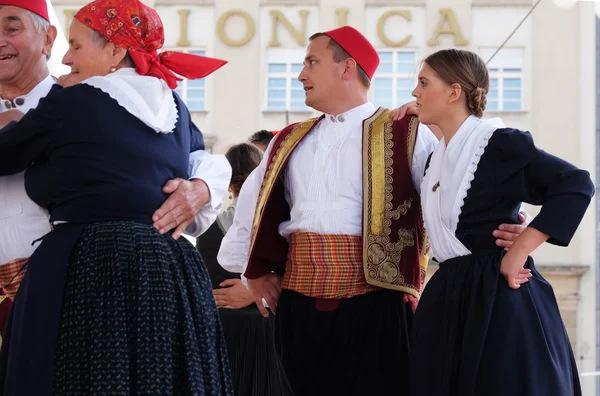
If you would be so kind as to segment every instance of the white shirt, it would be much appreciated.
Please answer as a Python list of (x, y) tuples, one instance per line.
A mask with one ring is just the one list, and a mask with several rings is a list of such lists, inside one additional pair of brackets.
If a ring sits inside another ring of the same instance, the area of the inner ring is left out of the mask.
[[(49, 216), (45, 210), (33, 202), (26, 193), (24, 182), (24, 172), (18, 174), (4, 177), (0, 177), (0, 265), (16, 259), (28, 257), (33, 253), (39, 242), (35, 246), (31, 243), (50, 231)], [(0, 111), (4, 112), (11, 109), (17, 109), (24, 113), (37, 106), (40, 99), (46, 95), (56, 81), (49, 75), (27, 94), (16, 98), (12, 101), (0, 100)]]
[[(24, 179), (24, 173), (0, 178), (0, 265), (19, 258), (29, 257), (37, 246), (31, 243), (50, 231), (49, 216), (47, 212), (32, 201), (25, 192)], [(199, 212), (192, 223), (187, 227), (186, 232), (193, 236), (197, 236), (206, 230), (214, 221), (222, 206), (222, 199), (228, 188), (231, 176), (231, 168), (224, 155), (213, 155), (201, 149), (190, 154), (189, 174), (191, 179), (203, 179), (206, 183), (211, 194), (211, 199)], [(19, 97), (12, 101), (0, 99), (0, 112), (15, 108), (25, 113), (38, 105), (40, 99), (48, 94), (55, 81), (53, 77), (48, 76), (27, 94)]]
[[(292, 154), (288, 163), (282, 174), (285, 188), (285, 197), (291, 208), (291, 219), (279, 225), (279, 233), (286, 238), (294, 232), (312, 232), (324, 234), (339, 234), (362, 235), (362, 207), (363, 203), (362, 160), (362, 126), (363, 120), (370, 117), (377, 109), (370, 103), (366, 103), (338, 116), (326, 115), (299, 144)], [(265, 173), (268, 158), (272, 147), (272, 142), (267, 149), (260, 165), (250, 175), (243, 185), (239, 196), (233, 224), (223, 239), (218, 256), (219, 264), (229, 271), (243, 273), (246, 267), (249, 251), (250, 233), (261, 184)], [(414, 184), (419, 191), (427, 159), (439, 141), (427, 127), (420, 124), (413, 157), (412, 172)]]

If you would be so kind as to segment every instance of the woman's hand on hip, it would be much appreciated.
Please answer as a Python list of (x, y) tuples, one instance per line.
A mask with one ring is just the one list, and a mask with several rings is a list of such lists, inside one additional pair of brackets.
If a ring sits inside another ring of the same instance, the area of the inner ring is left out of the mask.
[(501, 263), (500, 272), (506, 279), (509, 286), (513, 289), (519, 289), (522, 284), (527, 283), (532, 275), (531, 270), (523, 267), (528, 257), (523, 258), (516, 254), (511, 254), (510, 249), (503, 258)]

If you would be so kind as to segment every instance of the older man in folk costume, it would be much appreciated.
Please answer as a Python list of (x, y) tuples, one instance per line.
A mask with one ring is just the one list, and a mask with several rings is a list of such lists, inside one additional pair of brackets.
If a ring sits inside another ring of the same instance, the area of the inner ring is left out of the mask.
[[(0, 37), (0, 111), (19, 110), (24, 113), (37, 106), (40, 99), (47, 95), (56, 80), (49, 72), (48, 62), (58, 30), (50, 24), (49, 12), (46, 0), (0, 0), (0, 22), (2, 26)], [(37, 240), (50, 231), (49, 214), (28, 197), (25, 189), (24, 172), (13, 176), (0, 177), (0, 284), (4, 295), (0, 296), (0, 329), (4, 327), (12, 299), (16, 293), (26, 267), (27, 260), (37, 246)], [(210, 154), (202, 149), (190, 155), (190, 181), (173, 180), (165, 186), (165, 193), (172, 193), (169, 199), (155, 214), (155, 226), (164, 232), (177, 226), (176, 236), (186, 229), (190, 234), (200, 234), (213, 222), (221, 206), (221, 200), (229, 183), (231, 169), (224, 156)]]

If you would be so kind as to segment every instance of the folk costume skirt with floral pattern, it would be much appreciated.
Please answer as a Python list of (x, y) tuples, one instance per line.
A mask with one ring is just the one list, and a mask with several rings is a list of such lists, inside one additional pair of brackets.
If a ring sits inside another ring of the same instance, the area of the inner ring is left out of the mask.
[[(59, 318), (47, 326), (50, 333), (55, 322), (58, 329), (52, 349), (39, 345), (43, 357), (54, 358), (42, 374), (39, 386), (18, 387), (8, 376), (20, 360), (36, 359), (36, 349), (19, 344), (26, 341), (15, 335), (6, 337), (22, 352), (17, 360), (10, 352), (13, 345), (2, 351), (2, 385), (6, 395), (35, 394), (110, 396), (146, 395), (232, 395), (225, 343), (207, 272), (200, 256), (192, 245), (182, 237), (177, 242), (169, 235), (161, 235), (150, 225), (120, 221), (97, 223), (84, 226), (72, 248), (64, 275), (64, 289)], [(30, 261), (30, 267), (15, 300), (15, 305), (40, 296), (27, 283), (29, 276), (37, 274), (36, 255), (48, 250), (40, 248), (49, 243), (60, 243), (60, 238), (46, 237)], [(16, 322), (28, 315), (15, 309), (10, 320)], [(14, 322), (9, 330), (16, 332), (20, 326)]]

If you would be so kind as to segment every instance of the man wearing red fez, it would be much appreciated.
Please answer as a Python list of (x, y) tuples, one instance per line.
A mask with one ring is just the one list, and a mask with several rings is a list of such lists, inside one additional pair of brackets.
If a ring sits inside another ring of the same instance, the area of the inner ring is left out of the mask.
[[(47, 95), (57, 80), (50, 75), (47, 62), (57, 33), (56, 28), (50, 25), (46, 0), (0, 0), (0, 22), (2, 26), (0, 38), (4, 45), (0, 46), (0, 111), (6, 116), (15, 113), (8, 110), (18, 110), (23, 113), (37, 106), (40, 99)], [(4, 328), (11, 301), (15, 296), (19, 285), (24, 275), (28, 258), (39, 244), (38, 240), (50, 231), (48, 213), (33, 202), (25, 192), (24, 177), (22, 173), (14, 176), (0, 177), (0, 286), (4, 294), (0, 296), (0, 331)], [(184, 230), (191, 234), (198, 234), (207, 229), (216, 218), (229, 183), (230, 167), (224, 156), (211, 154), (202, 149), (190, 155), (190, 168), (193, 172), (189, 181), (171, 180), (165, 186), (165, 192), (172, 195), (155, 214), (155, 227), (164, 233), (176, 227), (175, 237), (179, 236)], [(175, 82), (175, 76), (155, 67), (145, 66), (153, 72), (162, 73)]]
[[(423, 284), (428, 258), (428, 245), (421, 218), (419, 190), (427, 159), (437, 143), (436, 137), (413, 116), (394, 123), (390, 109), (378, 108), (368, 102), (368, 89), (380, 61), (377, 52), (365, 37), (352, 27), (346, 26), (311, 36), (300, 78), (306, 93), (306, 104), (324, 115), (286, 127), (274, 137), (261, 164), (243, 186), (240, 196), (251, 190), (257, 203), (255, 213), (237, 212), (232, 228), (222, 243), (219, 260), (225, 267), (232, 251), (250, 251), (245, 276), (263, 315), (269, 315), (262, 303), (263, 298), (277, 319), (275, 340), (284, 370), (296, 395), (392, 395), (408, 378), (408, 339), (409, 327)], [(241, 239), (235, 227), (250, 229), (251, 241)]]
[(394, 120), (390, 110), (373, 106), (368, 100), (369, 86), (379, 63), (378, 53), (365, 37), (351, 26), (312, 35), (299, 79), (305, 88), (307, 105), (324, 115), (288, 126), (277, 134), (267, 149), (262, 163), (245, 182), (238, 198), (255, 202), (256, 212), (238, 209), (232, 226), (222, 242), (218, 260), (223, 267), (238, 271), (244, 267), (248, 284), (263, 315), (268, 316), (263, 300), (276, 316), (275, 342), (285, 372), (296, 395), (395, 395), (407, 385), (409, 364), (409, 327), (422, 289), (428, 261), (428, 242), (423, 226), (419, 193), (427, 159), (437, 143), (437, 138), (413, 116)]

